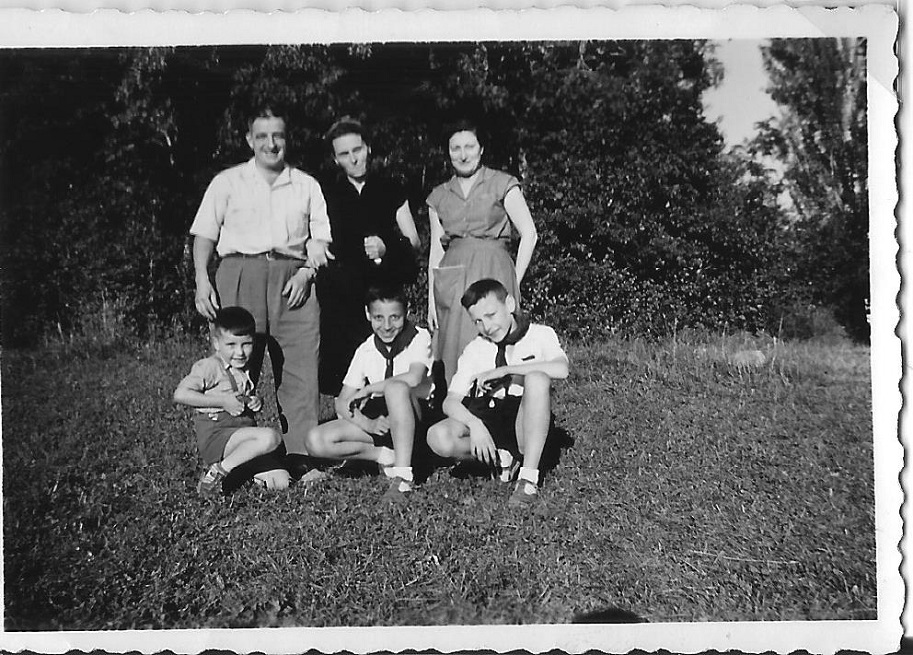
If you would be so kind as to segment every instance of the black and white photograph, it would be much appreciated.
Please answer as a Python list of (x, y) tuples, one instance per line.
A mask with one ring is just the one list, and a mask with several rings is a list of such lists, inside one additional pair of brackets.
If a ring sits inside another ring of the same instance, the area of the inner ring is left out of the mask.
[(902, 639), (900, 250), (896, 148), (898, 16), (892, 4), (849, 8), (668, 8), (260, 13), (104, 12), (77, 14), (0, 11), (0, 288), (1, 293), (3, 650), (304, 652), (591, 650), (895, 651)]

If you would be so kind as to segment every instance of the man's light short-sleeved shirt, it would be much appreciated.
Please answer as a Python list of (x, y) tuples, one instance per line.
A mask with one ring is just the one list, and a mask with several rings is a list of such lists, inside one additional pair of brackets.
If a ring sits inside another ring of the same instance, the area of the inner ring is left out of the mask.
[[(221, 359), (220, 355), (214, 354), (196, 362), (188, 375), (184, 377), (179, 385), (204, 394), (213, 393), (231, 392), (236, 389), (238, 394), (248, 394), (252, 392), (254, 387), (247, 371), (233, 368)], [(205, 407), (203, 408), (195, 408), (199, 413), (212, 414), (223, 411), (221, 407)], [(237, 386), (233, 386), (228, 376), (233, 376)]]
[[(550, 361), (559, 358), (567, 359), (554, 330), (548, 326), (531, 323), (525, 336), (515, 344), (507, 346), (505, 352), (507, 365), (524, 364), (532, 362)], [(457, 369), (448, 388), (448, 392), (464, 396), (468, 395), (471, 389), (471, 379), (480, 373), (494, 369), (498, 346), (484, 337), (478, 336), (466, 346), (458, 360)], [(510, 396), (523, 396), (523, 386), (513, 382), (508, 391)], [(505, 393), (502, 388), (495, 397), (503, 397)]]
[[(368, 385), (383, 381), (386, 368), (386, 360), (380, 353), (374, 343), (373, 333), (356, 349), (343, 382), (344, 386), (356, 389), (360, 389)], [(409, 345), (393, 358), (393, 376), (408, 372), (412, 364), (418, 363), (426, 367), (426, 379), (417, 388), (421, 395), (427, 396), (430, 391), (430, 379), (428, 373), (432, 367), (431, 336), (426, 328), (416, 327), (417, 333)]]
[(325, 199), (318, 183), (314, 178), (297, 169), (286, 166), (271, 186), (258, 170), (254, 158), (247, 162), (221, 172), (212, 181), (206, 191), (190, 230), (191, 234), (215, 241), (218, 254), (255, 254), (273, 251), (301, 259), (306, 259), (305, 243), (310, 238), (331, 241), (331, 234)]

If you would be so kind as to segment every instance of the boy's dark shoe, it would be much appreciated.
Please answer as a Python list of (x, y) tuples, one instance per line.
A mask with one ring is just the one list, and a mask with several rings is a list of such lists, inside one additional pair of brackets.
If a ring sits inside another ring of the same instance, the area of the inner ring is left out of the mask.
[(325, 460), (319, 460), (308, 455), (295, 453), (284, 455), (283, 464), (293, 481), (313, 481), (318, 473), (320, 478), (325, 477), (325, 473), (321, 470), (319, 465), (325, 462)]
[(538, 487), (530, 481), (520, 479), (518, 482), (508, 502), (508, 506), (513, 508), (532, 507), (538, 502)]
[(402, 504), (408, 502), (408, 496), (413, 493), (412, 483), (407, 481), (400, 477), (393, 478), (389, 487), (382, 497), (381, 502), (389, 504)]
[(207, 468), (203, 473), (198, 482), (197, 490), (200, 495), (210, 495), (220, 490), (221, 484), (227, 473), (219, 463), (214, 463)]

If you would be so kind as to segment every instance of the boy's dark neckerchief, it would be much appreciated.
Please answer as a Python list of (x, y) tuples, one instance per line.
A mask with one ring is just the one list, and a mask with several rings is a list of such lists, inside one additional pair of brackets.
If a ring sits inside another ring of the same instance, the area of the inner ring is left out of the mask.
[[(510, 345), (514, 345), (527, 335), (530, 324), (529, 318), (524, 314), (517, 312), (514, 316), (515, 328), (511, 331), (500, 341), (496, 343), (497, 349), (495, 360), (495, 368), (507, 365), (506, 354), (506, 348)], [(500, 389), (506, 389), (510, 386), (512, 378), (512, 374), (508, 374), (502, 377), (488, 381), (484, 394), (486, 396), (491, 396)]]
[(385, 344), (375, 333), (374, 338), (374, 344), (379, 353), (386, 359), (386, 365), (384, 379), (387, 379), (393, 376), (393, 359), (400, 353), (407, 348), (417, 334), (417, 329), (408, 319), (404, 321), (403, 328), (390, 344)]
[(495, 359), (495, 367), (507, 366), (506, 355), (506, 347), (509, 345), (514, 345), (522, 339), (527, 334), (530, 324), (529, 320), (527, 316), (518, 312), (514, 315), (515, 329), (509, 332), (501, 341), (497, 342), (497, 351)]

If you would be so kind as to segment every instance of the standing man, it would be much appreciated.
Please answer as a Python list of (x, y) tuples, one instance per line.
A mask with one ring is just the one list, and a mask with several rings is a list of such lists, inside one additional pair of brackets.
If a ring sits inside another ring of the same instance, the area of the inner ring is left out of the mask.
[[(196, 284), (195, 302), (198, 313), (211, 320), (220, 306), (242, 306), (255, 316), (257, 333), (249, 370), (256, 384), (267, 348), (273, 368), (288, 467), (293, 477), (300, 477), (307, 469), (305, 437), (317, 424), (319, 395), (317, 384), (319, 337), (319, 307), (311, 288), (317, 269), (328, 263), (331, 234), (324, 198), (316, 179), (286, 164), (286, 121), (271, 107), (262, 107), (249, 118), (246, 138), (254, 157), (217, 175), (207, 189), (189, 233), (194, 235), (193, 255)], [(208, 274), (208, 263), (215, 249), (221, 258), (213, 285)]]
[(329, 129), (326, 139), (332, 150), (333, 159), (342, 172), (337, 178), (324, 185), (333, 236), (332, 252), (334, 261), (320, 273), (316, 283), (321, 309), (320, 391), (337, 397), (355, 349), (371, 334), (371, 326), (365, 314), (365, 294), (370, 286), (402, 287), (416, 281), (417, 265), (414, 250), (419, 247), (419, 238), (403, 187), (388, 177), (368, 170), (370, 149), (365, 131), (359, 121), (344, 116)]

